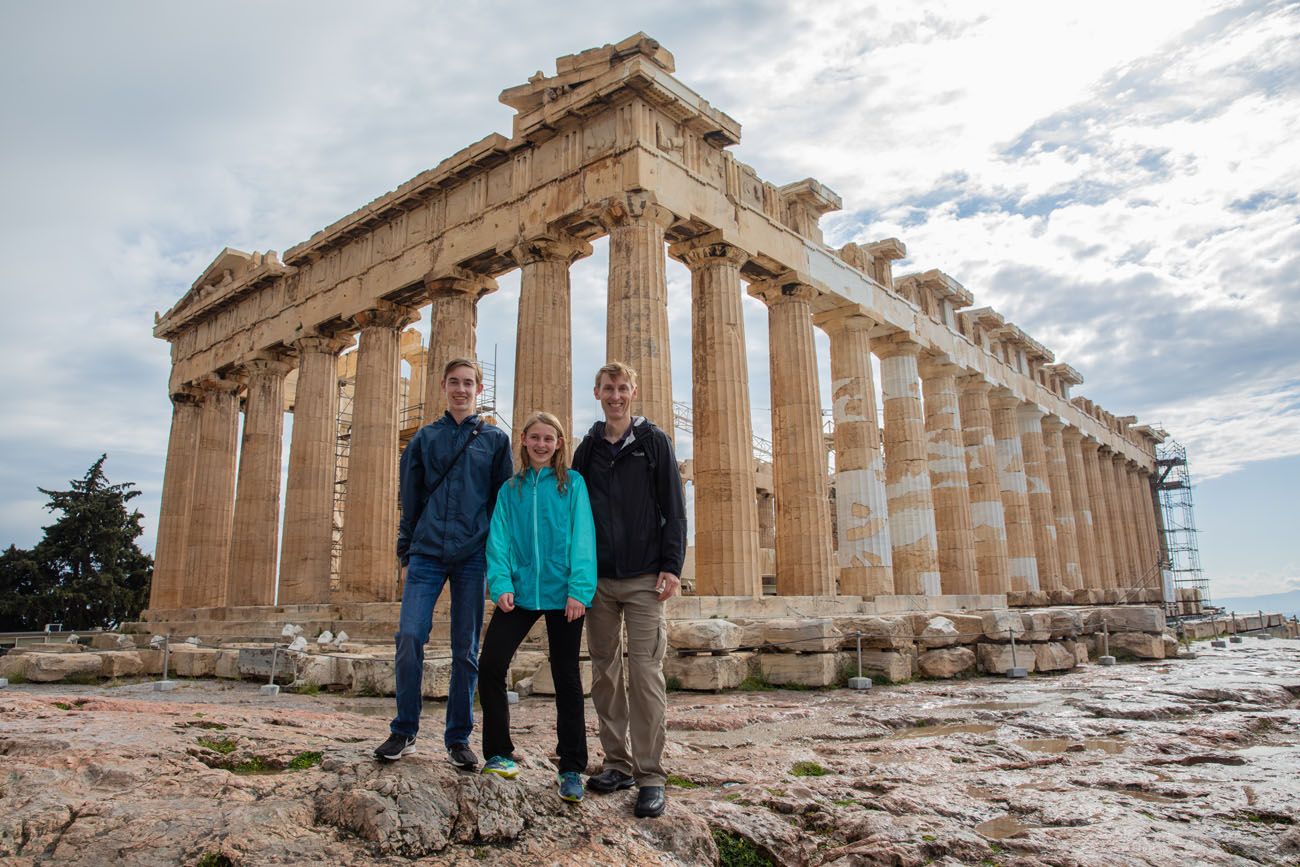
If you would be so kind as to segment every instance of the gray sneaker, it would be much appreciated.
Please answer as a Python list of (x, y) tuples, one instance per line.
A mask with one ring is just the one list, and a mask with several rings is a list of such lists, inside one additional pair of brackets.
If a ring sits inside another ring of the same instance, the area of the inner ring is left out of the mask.
[(384, 761), (396, 761), (405, 755), (415, 751), (415, 737), (402, 735), (394, 733), (382, 744), (374, 750), (373, 754), (377, 758)]
[(449, 760), (453, 765), (459, 769), (467, 771), (476, 771), (478, 764), (478, 759), (475, 753), (471, 750), (467, 744), (457, 744), (449, 747), (448, 752)]

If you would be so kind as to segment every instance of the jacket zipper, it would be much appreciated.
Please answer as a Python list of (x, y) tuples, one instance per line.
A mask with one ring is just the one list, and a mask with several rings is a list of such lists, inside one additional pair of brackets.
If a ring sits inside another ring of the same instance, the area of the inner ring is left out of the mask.
[(535, 584), (535, 604), (541, 609), (540, 586), (540, 561), (538, 543), (537, 494), (538, 484), (540, 480), (540, 471), (534, 471), (532, 498), (533, 537)]

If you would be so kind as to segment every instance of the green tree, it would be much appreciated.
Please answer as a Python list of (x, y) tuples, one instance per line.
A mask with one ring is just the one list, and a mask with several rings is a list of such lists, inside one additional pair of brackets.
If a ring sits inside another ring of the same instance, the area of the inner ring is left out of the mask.
[(44, 529), (44, 538), (30, 551), (11, 546), (0, 555), (0, 628), (14, 630), (39, 630), (48, 622), (62, 622), (67, 629), (113, 627), (137, 616), (146, 605), (152, 572), (152, 558), (140, 551), (135, 541), (142, 534), (140, 511), (127, 509), (130, 500), (140, 495), (132, 483), (110, 484), (103, 470), (107, 455), (101, 455), (81, 480), (71, 480), (69, 491), (38, 489), (50, 499), (44, 508), (61, 516)]

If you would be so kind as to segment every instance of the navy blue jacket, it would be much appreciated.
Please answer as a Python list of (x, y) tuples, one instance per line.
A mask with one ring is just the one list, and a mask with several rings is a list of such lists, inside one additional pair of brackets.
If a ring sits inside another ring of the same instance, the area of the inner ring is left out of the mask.
[[(441, 418), (420, 428), (404, 450), (400, 462), (400, 496), (401, 514), (397, 542), (397, 556), (404, 567), (413, 553), (433, 558), (451, 567), (484, 548), (498, 490), (513, 473), (509, 435), (487, 423), (474, 435), (480, 416), (472, 414), (458, 425), (447, 412)], [(474, 438), (439, 486), (430, 493), (469, 437)]]

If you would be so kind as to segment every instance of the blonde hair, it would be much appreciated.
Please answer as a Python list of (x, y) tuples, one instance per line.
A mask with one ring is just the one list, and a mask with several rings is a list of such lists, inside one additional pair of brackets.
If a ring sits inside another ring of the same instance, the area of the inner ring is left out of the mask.
[(482, 384), (483, 380), (483, 375), (481, 367), (476, 361), (466, 358), (454, 358), (447, 363), (444, 367), (441, 382), (445, 382), (451, 371), (457, 367), (464, 366), (471, 368), (474, 372), (475, 376), (476, 384)]
[(567, 438), (563, 427), (558, 418), (548, 412), (538, 411), (529, 416), (520, 432), (520, 470), (513, 476), (512, 483), (522, 494), (522, 482), (531, 464), (525, 440), (528, 430), (534, 425), (540, 423), (551, 427), (556, 431), (558, 442), (557, 447), (550, 460), (549, 465), (555, 474), (558, 492), (564, 493), (566, 489), (569, 463), (568, 457)]
[(637, 387), (637, 373), (634, 368), (620, 361), (611, 361), (598, 370), (595, 379), (594, 387), (599, 390), (603, 376), (609, 376), (612, 381), (622, 378), (627, 380), (633, 387)]

